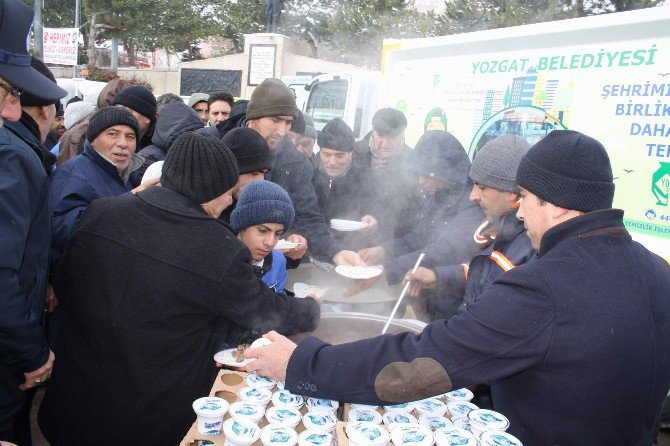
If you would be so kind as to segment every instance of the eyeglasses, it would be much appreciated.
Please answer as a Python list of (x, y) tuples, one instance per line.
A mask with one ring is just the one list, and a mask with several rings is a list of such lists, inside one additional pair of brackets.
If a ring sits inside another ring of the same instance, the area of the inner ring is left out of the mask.
[(24, 91), (20, 89), (17, 89), (3, 83), (0, 83), (0, 87), (5, 90), (5, 91), (16, 99), (19, 99), (21, 95), (22, 95)]

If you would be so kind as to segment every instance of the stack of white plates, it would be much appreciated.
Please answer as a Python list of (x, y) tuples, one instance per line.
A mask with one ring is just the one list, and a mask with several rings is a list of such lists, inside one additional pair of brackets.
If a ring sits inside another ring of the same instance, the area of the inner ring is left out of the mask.
[(338, 231), (346, 232), (353, 231), (357, 231), (361, 229), (366, 228), (369, 224), (361, 221), (357, 221), (336, 219), (330, 219), (330, 227)]

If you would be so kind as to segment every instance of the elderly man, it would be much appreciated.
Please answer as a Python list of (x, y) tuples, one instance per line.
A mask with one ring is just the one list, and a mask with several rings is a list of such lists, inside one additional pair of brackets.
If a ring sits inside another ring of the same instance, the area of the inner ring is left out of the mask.
[(57, 345), (59, 360), (40, 411), (40, 426), (52, 446), (86, 444), (91, 437), (105, 444), (177, 445), (196, 418), (190, 405), (197, 398), (207, 394), (218, 371), (212, 356), (218, 351), (248, 340), (250, 335), (272, 329), (288, 334), (314, 329), (321, 313), (315, 299), (296, 299), (274, 293), (253, 273), (250, 249), (236, 237), (229, 226), (216, 217), (232, 202), (232, 189), (239, 177), (235, 158), (220, 140), (196, 133), (184, 133), (172, 143), (163, 166), (160, 187), (152, 187), (138, 193), (96, 200), (83, 216), (56, 271), (55, 288), (65, 312)]
[(511, 421), (508, 431), (528, 445), (652, 445), (656, 419), (670, 384), (670, 301), (667, 297), (670, 269), (666, 261), (632, 240), (623, 223), (623, 211), (611, 208), (614, 192), (612, 170), (605, 148), (596, 140), (576, 131), (552, 131), (522, 158), (516, 177), (522, 199), (517, 215), (524, 223), (529, 237), (538, 254), (536, 259), (502, 274), (465, 312), (447, 321), (441, 320), (428, 325), (420, 336), (409, 334), (386, 336), (332, 347), (314, 338), (308, 338), (298, 346), (275, 334), (268, 335), (275, 342), (270, 346), (245, 352), (246, 357), (260, 357), (246, 368), (285, 382), (287, 390), (310, 396), (370, 404), (416, 400), (480, 382), (492, 382), (493, 405)]
[[(30, 445), (30, 432), (29, 419), (31, 388), (49, 378), (55, 357), (49, 348), (42, 323), (47, 287), (50, 229), (48, 202), (49, 187), (47, 173), (43, 164), (44, 154), (36, 131), (15, 132), (0, 125), (0, 232), (2, 239), (0, 246), (0, 287), (2, 294), (0, 301), (0, 434), (0, 440)], [(47, 114), (55, 102), (68, 94), (31, 65), (31, 57), (25, 45), (33, 17), (33, 10), (19, 0), (0, 0), (0, 50), (5, 56), (0, 62), (0, 118), (5, 124), (18, 121), (22, 116), (20, 95), (29, 94), (49, 105), (36, 107)]]
[(99, 198), (124, 194), (132, 189), (129, 179), (131, 173), (142, 165), (143, 161), (135, 152), (140, 132), (137, 121), (131, 113), (119, 107), (105, 107), (93, 114), (89, 120), (86, 139), (83, 153), (73, 158), (56, 169), (50, 180), (51, 190), (49, 202), (52, 215), (53, 234), (52, 243), (52, 261), (56, 261), (65, 248), (70, 235), (83, 213), (92, 202)]
[(407, 271), (403, 285), (408, 281), (412, 282), (407, 294), (416, 297), (425, 291), (429, 312), (432, 320), (439, 319), (448, 319), (475, 301), (494, 281), (502, 273), (525, 263), (536, 255), (525, 232), (524, 223), (515, 217), (520, 198), (515, 178), (519, 163), (529, 148), (528, 143), (522, 138), (515, 135), (505, 135), (494, 139), (485, 144), (475, 155), (469, 175), (474, 184), (470, 193), (470, 200), (480, 206), (486, 218), (485, 222), (477, 229), (472, 239), (479, 249), (474, 258), (467, 264), (450, 264), (439, 263), (431, 268), (421, 267), (414, 273)]

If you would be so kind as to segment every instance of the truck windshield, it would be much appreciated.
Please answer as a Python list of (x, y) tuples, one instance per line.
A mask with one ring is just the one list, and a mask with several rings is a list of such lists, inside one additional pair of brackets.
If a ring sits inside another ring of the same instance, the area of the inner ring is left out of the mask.
[(320, 131), (331, 120), (337, 117), (342, 118), (344, 117), (347, 93), (349, 86), (349, 82), (344, 79), (338, 79), (334, 80), (318, 82), (312, 87), (306, 109), (306, 113), (312, 117), (316, 130)]

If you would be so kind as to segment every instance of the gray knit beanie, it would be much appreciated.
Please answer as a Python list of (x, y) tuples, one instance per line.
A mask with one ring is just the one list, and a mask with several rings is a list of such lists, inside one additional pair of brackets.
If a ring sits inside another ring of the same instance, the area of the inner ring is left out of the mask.
[(201, 102), (208, 102), (209, 100), (209, 94), (203, 93), (193, 93), (190, 97), (188, 103), (188, 107), (192, 107), (198, 103)]
[(163, 186), (188, 198), (195, 203), (202, 204), (220, 196), (233, 187), (237, 183), (239, 176), (238, 167), (234, 156), (221, 140), (206, 134), (187, 132), (178, 137), (170, 146), (162, 169), (161, 182)]
[(236, 232), (257, 225), (267, 223), (276, 223), (284, 225), (284, 230), (288, 230), (294, 221), (295, 211), (288, 193), (280, 186), (267, 180), (255, 180), (246, 185), (240, 195), (235, 208), (232, 212), (230, 218), (231, 225)]
[(111, 106), (107, 107), (103, 107), (98, 110), (90, 117), (87, 129), (86, 137), (88, 141), (92, 143), (96, 138), (100, 134), (107, 129), (116, 125), (124, 125), (132, 128), (135, 134), (138, 143), (140, 134), (139, 125), (135, 117), (128, 111), (122, 108)]
[(291, 116), (297, 119), (300, 112), (296, 105), (294, 96), (290, 89), (280, 80), (275, 78), (268, 78), (254, 89), (247, 107), (246, 119), (251, 120), (271, 116)]
[(518, 191), (516, 180), (516, 174), (520, 161), (530, 147), (525, 139), (516, 135), (502, 135), (486, 143), (475, 155), (470, 171), (469, 176), (475, 183), (501, 191), (514, 192)]
[(64, 126), (68, 130), (83, 120), (94, 112), (96, 108), (94, 104), (84, 101), (79, 101), (68, 104), (65, 110), (64, 117)]

